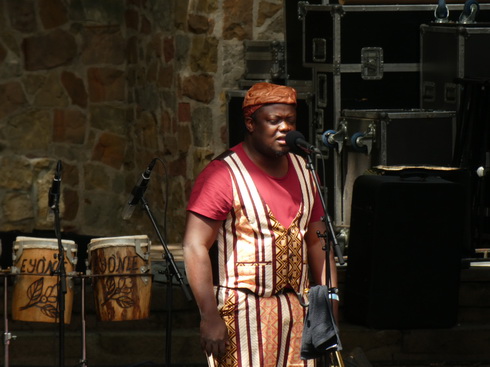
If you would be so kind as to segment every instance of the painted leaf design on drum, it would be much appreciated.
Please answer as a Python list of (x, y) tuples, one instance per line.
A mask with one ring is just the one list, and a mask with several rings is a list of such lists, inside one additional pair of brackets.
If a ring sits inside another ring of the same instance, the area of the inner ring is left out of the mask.
[(122, 308), (130, 308), (134, 306), (134, 302), (130, 297), (124, 296), (120, 296), (122, 297), (116, 298), (116, 300), (117, 304)]
[(44, 279), (42, 277), (32, 283), (28, 288), (26, 293), (28, 300), (28, 304), (20, 308), (23, 310), (31, 307), (40, 301), (43, 293)]
[(131, 286), (129, 286), (125, 283), (130, 282), (130, 278), (128, 277), (120, 277), (118, 281), (118, 287), (116, 290), (117, 293), (130, 293), (131, 291)]
[(55, 319), (59, 317), (59, 311), (57, 307), (57, 286), (55, 285), (49, 286), (44, 289), (44, 278), (40, 278), (34, 282), (27, 288), (26, 294), (28, 299), (28, 303), (24, 306), (20, 307), (20, 310), (25, 310), (34, 307), (39, 308), (44, 315), (50, 318)]
[(116, 302), (120, 308), (130, 308), (134, 306), (135, 302), (129, 295), (131, 292), (131, 281), (130, 277), (126, 276), (118, 277), (117, 284), (115, 278), (111, 277), (106, 278), (104, 285), (104, 300), (103, 305), (112, 300)]
[(59, 313), (56, 307), (50, 304), (47, 304), (42, 307), (39, 308), (41, 308), (41, 312), (48, 317), (57, 319), (59, 315)]
[(57, 285), (51, 285), (53, 286), (48, 286), (46, 289), (46, 291), (41, 299), (43, 303), (49, 303), (53, 304), (57, 302)]
[(105, 281), (105, 285), (104, 290), (105, 288), (106, 299), (111, 297), (116, 292), (116, 288), (115, 279), (112, 277), (108, 277)]

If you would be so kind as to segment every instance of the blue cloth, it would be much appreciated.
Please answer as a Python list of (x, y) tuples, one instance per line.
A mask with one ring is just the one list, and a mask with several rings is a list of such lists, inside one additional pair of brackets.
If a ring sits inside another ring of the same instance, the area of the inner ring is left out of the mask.
[(318, 358), (324, 355), (328, 351), (341, 350), (341, 344), (338, 335), (338, 330), (332, 314), (330, 301), (328, 297), (328, 286), (313, 286), (308, 293), (309, 304), (303, 328), (301, 352), (301, 359), (305, 360)]

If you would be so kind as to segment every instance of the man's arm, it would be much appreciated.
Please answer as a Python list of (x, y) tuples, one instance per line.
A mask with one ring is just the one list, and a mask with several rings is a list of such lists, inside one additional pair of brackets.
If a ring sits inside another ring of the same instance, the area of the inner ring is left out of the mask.
[(228, 340), (228, 334), (226, 326), (219, 314), (213, 287), (213, 275), (211, 263), (209, 255), (209, 250), (215, 241), (219, 229), (222, 224), (222, 221), (213, 220), (192, 212), (188, 212), (187, 216), (186, 225), (183, 241), (184, 258), (186, 269), (186, 275), (200, 311), (201, 319), (201, 348), (209, 355), (213, 354), (217, 356), (221, 355), (225, 351)]

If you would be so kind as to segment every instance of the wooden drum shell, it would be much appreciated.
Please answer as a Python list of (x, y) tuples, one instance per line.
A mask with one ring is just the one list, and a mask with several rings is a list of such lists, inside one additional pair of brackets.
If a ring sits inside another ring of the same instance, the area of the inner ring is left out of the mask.
[[(17, 237), (13, 247), (13, 262), (12, 273), (16, 274), (15, 279), (12, 300), (12, 320), (54, 323), (59, 322), (59, 301), (58, 296), (59, 276), (54, 274), (58, 269), (58, 239), (53, 239), (26, 237)], [(67, 292), (65, 296), (65, 305), (64, 320), (65, 324), (70, 324), (73, 305), (73, 285), (72, 276), (75, 272), (77, 245), (71, 240), (62, 240), (65, 260), (65, 269), (67, 276)]]
[(150, 312), (151, 292), (152, 282), (150, 256), (150, 241), (146, 235), (138, 236), (109, 237), (95, 239), (91, 241), (88, 247), (88, 260), (94, 293), (96, 313), (99, 320), (104, 321), (120, 321), (145, 319), (149, 317)]

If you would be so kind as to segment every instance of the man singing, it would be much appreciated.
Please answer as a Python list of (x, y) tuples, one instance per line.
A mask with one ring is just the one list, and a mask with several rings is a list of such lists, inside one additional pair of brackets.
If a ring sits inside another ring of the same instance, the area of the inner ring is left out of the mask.
[[(193, 188), (187, 209), (188, 213), (183, 243), (187, 276), (201, 314), (201, 344), (208, 357), (208, 365), (224, 367), (315, 366), (315, 360), (301, 360), (300, 355), (302, 330), (306, 309), (301, 303), (310, 287), (310, 277), (314, 284), (327, 285), (326, 259), (323, 240), (318, 237), (317, 232), (324, 233), (323, 208), (311, 172), (307, 170), (304, 158), (291, 153), (285, 139), (287, 133), (296, 129), (296, 91), (290, 87), (258, 82), (247, 91), (243, 104), (246, 132), (244, 141), (214, 159), (199, 175)], [(338, 286), (334, 257), (330, 250), (330, 277), (328, 284), (332, 287)]]

